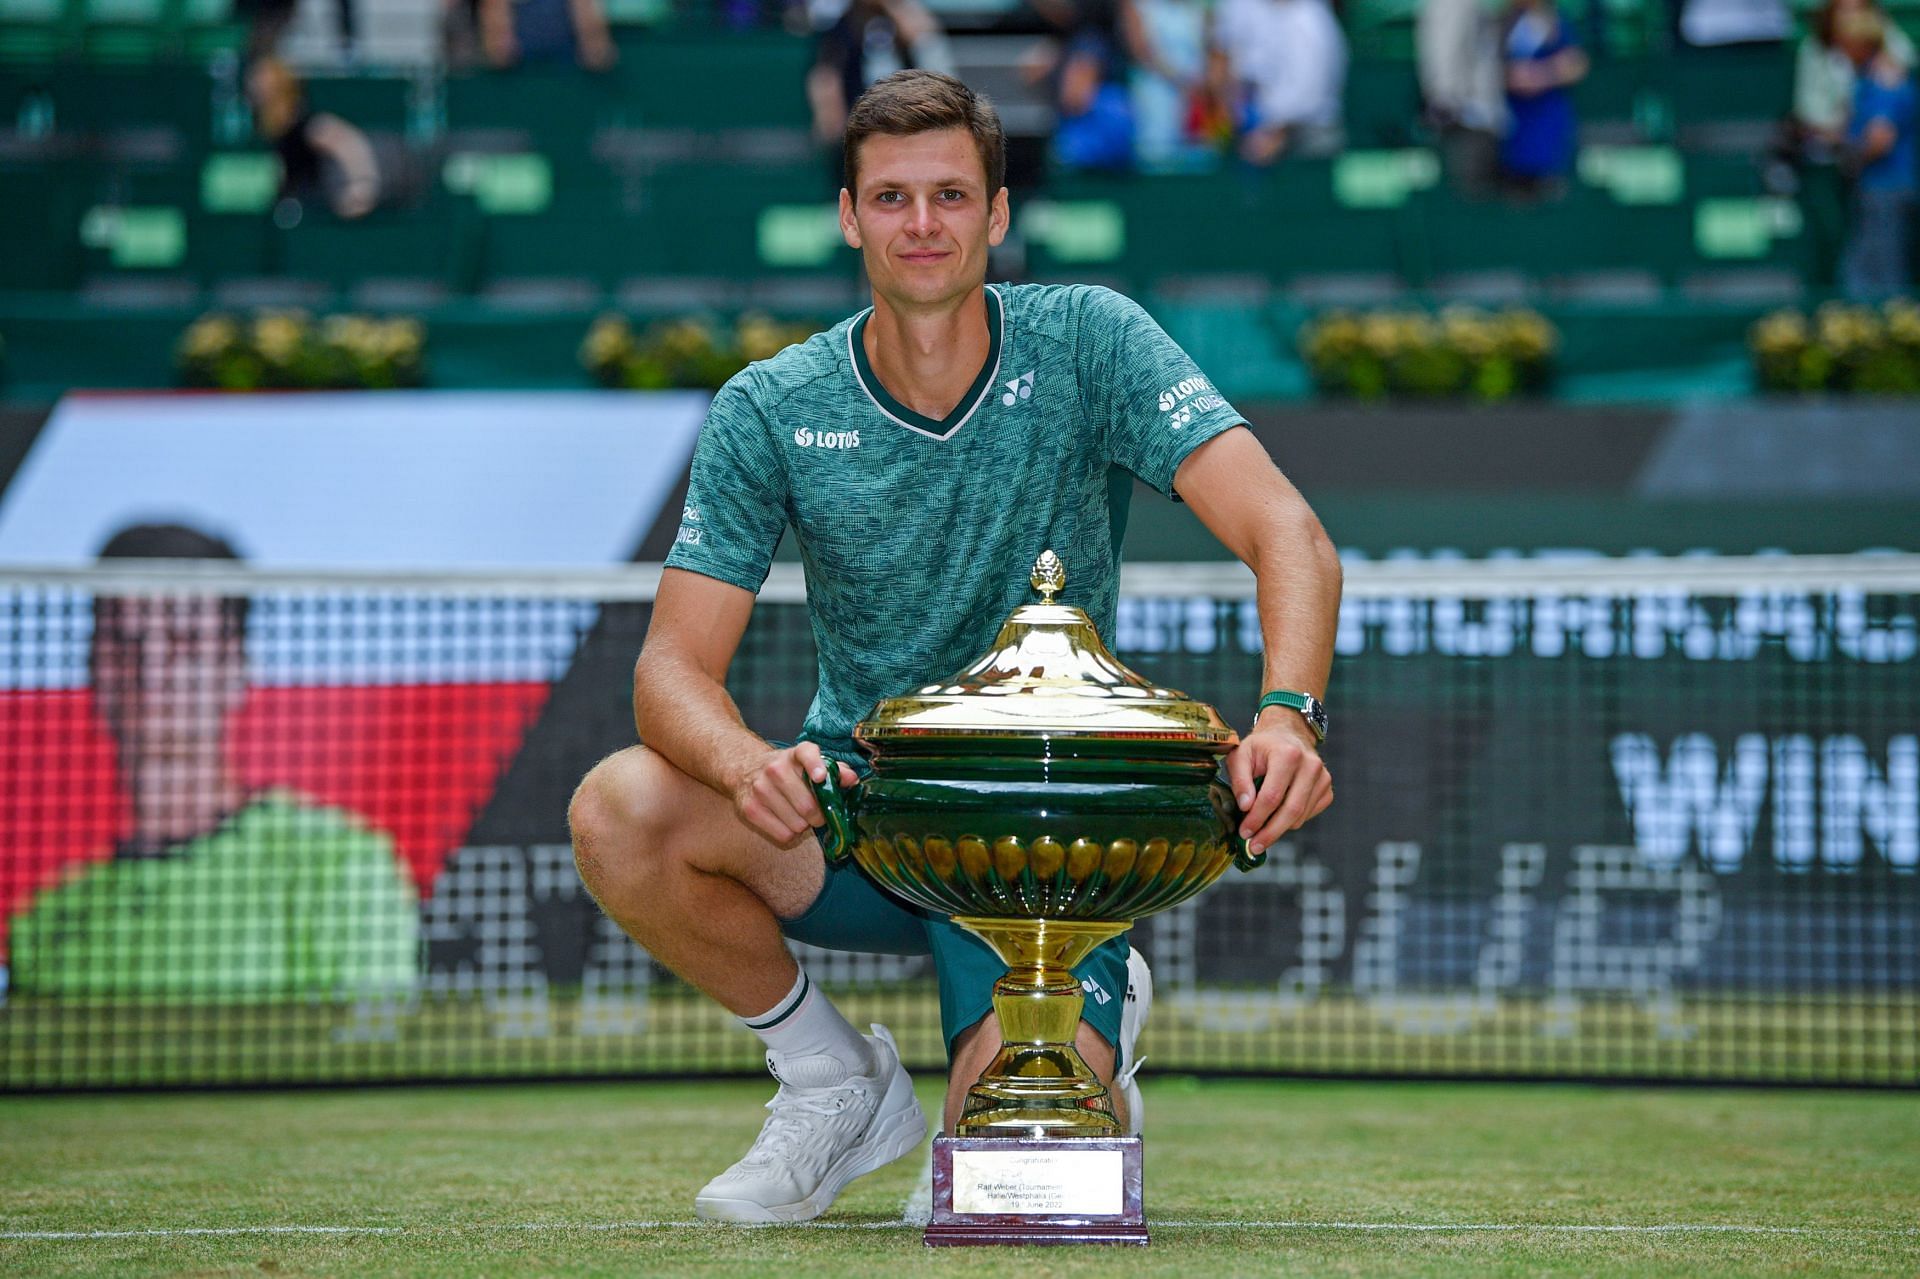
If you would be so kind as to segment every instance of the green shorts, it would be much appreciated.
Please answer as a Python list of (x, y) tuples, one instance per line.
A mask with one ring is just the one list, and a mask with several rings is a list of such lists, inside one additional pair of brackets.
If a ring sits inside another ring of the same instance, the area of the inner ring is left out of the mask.
[[(943, 1036), (951, 1060), (955, 1038), (991, 1011), (992, 986), (1007, 970), (986, 944), (947, 918), (904, 903), (878, 887), (851, 859), (837, 866), (827, 865), (822, 891), (801, 915), (781, 921), (785, 936), (820, 948), (861, 953), (931, 956), (938, 984)], [(1128, 937), (1124, 934), (1103, 944), (1073, 972), (1086, 992), (1082, 1018), (1108, 1043), (1117, 1047), (1127, 982)], [(836, 756), (863, 776), (871, 769), (867, 760)]]

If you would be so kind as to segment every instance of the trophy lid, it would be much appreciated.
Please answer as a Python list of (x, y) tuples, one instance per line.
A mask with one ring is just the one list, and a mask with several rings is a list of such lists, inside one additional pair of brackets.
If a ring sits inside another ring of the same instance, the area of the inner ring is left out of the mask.
[(1081, 608), (1053, 602), (1065, 582), (1064, 565), (1049, 549), (1036, 560), (1030, 581), (1042, 600), (1014, 608), (986, 654), (950, 678), (880, 702), (854, 732), (856, 740), (873, 744), (909, 738), (968, 737), (1055, 737), (1168, 742), (1224, 753), (1237, 739), (1212, 707), (1175, 690), (1157, 687), (1119, 662), (1103, 644), (1091, 619)]

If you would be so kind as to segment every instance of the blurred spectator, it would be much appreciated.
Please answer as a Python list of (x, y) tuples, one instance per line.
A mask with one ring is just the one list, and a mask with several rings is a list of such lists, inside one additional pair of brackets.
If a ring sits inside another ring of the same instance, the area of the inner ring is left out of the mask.
[[(1839, 44), (1835, 27), (1848, 13), (1877, 12), (1873, 0), (1827, 0), (1811, 17), (1796, 56), (1791, 113), (1766, 171), (1771, 192), (1796, 199), (1803, 218), (1812, 257), (1809, 280), (1818, 288), (1832, 288), (1838, 283), (1839, 263), (1849, 233), (1846, 182), (1840, 167), (1853, 110), (1856, 82), (1854, 65)], [(1889, 23), (1884, 36), (1885, 51), (1908, 66), (1914, 66), (1914, 46), (1904, 32)]]
[[(1854, 105), (1856, 77), (1854, 63), (1842, 47), (1835, 26), (1852, 13), (1881, 14), (1873, 0), (1827, 0), (1810, 20), (1808, 33), (1800, 43), (1796, 56), (1792, 117), (1803, 159), (1831, 163), (1844, 146)], [(1911, 69), (1915, 64), (1915, 49), (1911, 40), (1899, 27), (1887, 22), (1883, 27), (1884, 53)]]
[(1905, 292), (1910, 285), (1908, 243), (1916, 190), (1915, 87), (1910, 69), (1887, 51), (1885, 18), (1872, 10), (1857, 10), (1837, 19), (1835, 35), (1856, 70), (1855, 98), (1848, 134), (1848, 169), (1855, 174), (1854, 220), (1841, 270), (1846, 291), (1855, 300), (1876, 301)]
[(1123, 9), (1123, 24), (1134, 63), (1131, 86), (1137, 160), (1148, 171), (1188, 171), (1208, 166), (1213, 157), (1206, 136), (1209, 96), (1206, 91), (1206, 13), (1201, 0), (1134, 0)]
[(1793, 19), (1784, 0), (1684, 0), (1679, 14), (1679, 31), (1684, 42), (1697, 47), (1716, 47), (1742, 44), (1777, 43), (1785, 40), (1793, 31)]
[(1585, 78), (1590, 62), (1552, 0), (1513, 0), (1503, 44), (1506, 96), (1510, 122), (1500, 150), (1501, 170), (1515, 191), (1537, 193), (1558, 188), (1574, 168), (1578, 122), (1570, 87)]
[(479, 32), (487, 59), (494, 67), (502, 69), (522, 64), (576, 63), (587, 70), (600, 71), (610, 69), (618, 59), (600, 0), (479, 0)]
[(1419, 80), (1429, 126), (1438, 134), (1447, 171), (1456, 189), (1469, 195), (1485, 193), (1495, 185), (1499, 140), (1508, 125), (1503, 82), (1499, 24), (1485, 0), (1425, 0), (1420, 10), (1416, 30)]
[(1075, 0), (1071, 5), (1042, 5), (1039, 9), (1064, 29), (1064, 41), (1035, 67), (1045, 76), (1051, 77), (1056, 120), (1052, 151), (1057, 162), (1074, 169), (1124, 170), (1133, 167), (1135, 128), (1126, 41), (1121, 31), (1128, 0)]
[(360, 218), (373, 210), (385, 194), (380, 161), (372, 144), (360, 129), (335, 115), (310, 111), (301, 81), (285, 64), (270, 56), (256, 61), (247, 74), (247, 93), (260, 134), (274, 145), (282, 170), (279, 200), (300, 202), (322, 198), (339, 218)]
[[(282, 38), (296, 15), (302, 0), (236, 0), (234, 7), (236, 15), (248, 21), (247, 61), (251, 63), (259, 58), (274, 55)], [(334, 0), (334, 11), (340, 52), (343, 59), (352, 60), (356, 51), (355, 40), (357, 0)]]
[(1242, 160), (1257, 166), (1269, 165), (1285, 154), (1322, 155), (1337, 151), (1344, 142), (1341, 125), (1342, 102), (1348, 59), (1345, 37), (1325, 0), (1223, 0), (1215, 13), (1209, 64), (1210, 82), (1222, 100), (1231, 104)]
[[(338, 810), (320, 807), (287, 790), (248, 791), (228, 755), (228, 729), (249, 694), (246, 597), (135, 595), (97, 598), (88, 658), (94, 702), (112, 739), (130, 814), (129, 830), (112, 857), (42, 892), (12, 924), (10, 961), (13, 987), (24, 994), (108, 997), (400, 996), (415, 987), (418, 974), (418, 911), (413, 884), (396, 859), (391, 839)], [(115, 534), (101, 551), (101, 559), (237, 559), (226, 541), (182, 525), (137, 525)]]
[(480, 37), (480, 0), (442, 0), (441, 17), (442, 57), (449, 68), (462, 69), (476, 65), (484, 55)]
[(851, 0), (841, 15), (821, 35), (806, 85), (816, 141), (833, 148), (836, 157), (850, 106), (876, 81), (897, 71), (912, 68), (954, 73), (954, 66), (942, 26), (918, 0)]

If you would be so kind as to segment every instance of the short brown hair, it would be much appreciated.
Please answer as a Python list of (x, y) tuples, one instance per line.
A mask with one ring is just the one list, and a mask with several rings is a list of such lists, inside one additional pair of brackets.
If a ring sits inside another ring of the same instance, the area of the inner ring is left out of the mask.
[(986, 174), (989, 197), (1005, 185), (1005, 139), (1000, 120), (990, 101), (950, 75), (910, 68), (879, 79), (863, 93), (850, 110), (843, 137), (843, 181), (849, 191), (856, 191), (860, 148), (871, 135), (905, 136), (962, 127), (971, 133)]
[[(170, 523), (139, 523), (119, 529), (99, 550), (98, 559), (103, 562), (133, 559), (212, 560), (242, 561), (242, 556), (227, 539), (184, 524)], [(220, 601), (224, 626), (229, 635), (245, 638), (250, 602), (246, 596), (223, 596)], [(96, 632), (104, 630), (107, 616), (117, 605), (113, 596), (96, 596), (93, 605)]]

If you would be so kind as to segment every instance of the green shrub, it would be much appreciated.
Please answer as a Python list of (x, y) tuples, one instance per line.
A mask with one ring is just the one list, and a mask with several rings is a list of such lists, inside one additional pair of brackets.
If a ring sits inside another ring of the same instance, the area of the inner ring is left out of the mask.
[(1835, 392), (1903, 396), (1920, 395), (1920, 305), (1911, 299), (1896, 299), (1878, 307), (1828, 302), (1810, 315), (1791, 309), (1775, 312), (1755, 322), (1748, 334), (1757, 387), (1775, 393)]
[(389, 389), (422, 385), (424, 378), (425, 329), (418, 319), (330, 315), (317, 322), (300, 311), (264, 311), (246, 318), (216, 312), (199, 318), (184, 332), (176, 347), (176, 364), (183, 386), (239, 391), (271, 389)]
[(1447, 307), (1436, 314), (1418, 310), (1328, 311), (1303, 326), (1297, 343), (1317, 387), (1323, 395), (1371, 400), (1392, 397), (1435, 399), (1468, 397), (1493, 402), (1546, 388), (1559, 335), (1540, 313), (1524, 309), (1490, 312), (1468, 307)]
[(582, 344), (579, 359), (601, 386), (617, 389), (717, 389), (750, 362), (767, 358), (817, 332), (816, 326), (780, 322), (758, 313), (743, 314), (730, 329), (708, 318), (690, 317), (658, 322), (637, 336), (625, 316), (610, 312), (596, 320)]

